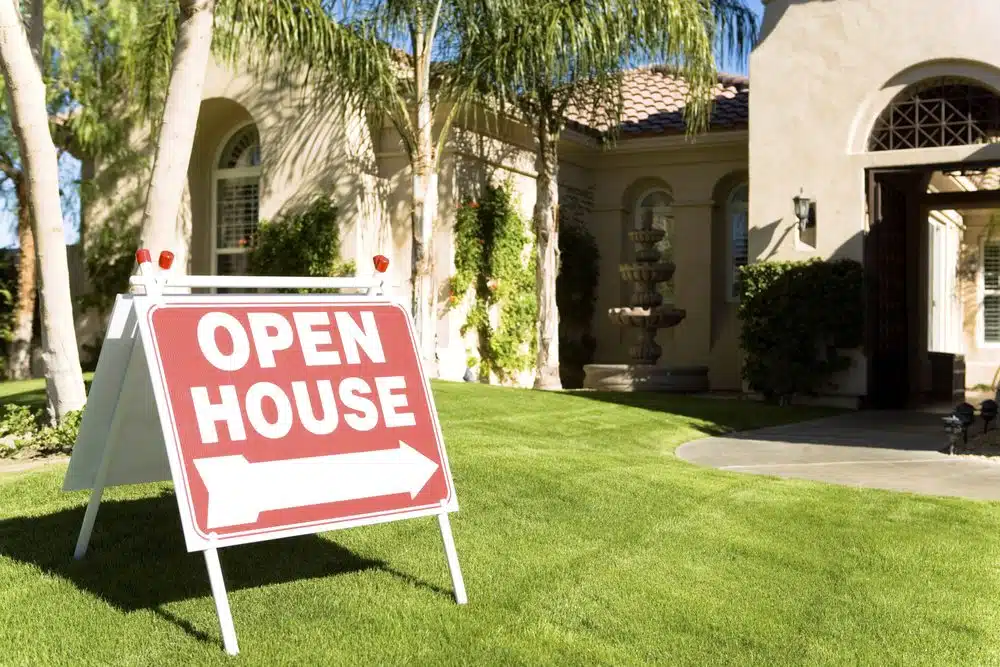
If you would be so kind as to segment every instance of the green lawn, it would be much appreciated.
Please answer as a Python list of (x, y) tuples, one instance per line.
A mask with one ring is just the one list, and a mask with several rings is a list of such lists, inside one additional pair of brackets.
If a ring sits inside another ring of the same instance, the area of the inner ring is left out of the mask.
[(914, 496), (730, 473), (696, 467), (674, 458), (675, 445), (704, 434), (817, 416), (821, 411), (676, 397), (558, 395), (460, 384), (436, 384), (435, 389), (461, 506), (452, 523), (470, 597), (468, 607), (455, 606), (435, 521), (424, 519), (228, 549), (221, 553), (242, 654), (232, 661), (224, 656), (202, 557), (185, 552), (173, 497), (165, 485), (113, 490), (100, 513), (89, 556), (78, 564), (71, 555), (86, 495), (59, 492), (63, 467), (0, 481), (0, 663), (32, 665), (276, 665), (405, 664), (566, 665), (627, 664), (712, 665), (1000, 665), (1000, 574), (1000, 505)]
[[(24, 380), (22, 381), (14, 381), (0, 382), (0, 406), (10, 403), (26, 405), (34, 409), (45, 408), (46, 399), (44, 382), (40, 380)], [(84, 378), (88, 391), (94, 373), (84, 373)]]

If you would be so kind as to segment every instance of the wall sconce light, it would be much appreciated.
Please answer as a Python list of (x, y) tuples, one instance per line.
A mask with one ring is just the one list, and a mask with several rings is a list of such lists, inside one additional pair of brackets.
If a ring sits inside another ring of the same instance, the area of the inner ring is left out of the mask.
[(793, 197), (794, 212), (798, 220), (798, 224), (800, 232), (814, 225), (813, 208), (813, 201), (806, 197), (802, 196), (802, 191), (800, 188), (800, 194)]

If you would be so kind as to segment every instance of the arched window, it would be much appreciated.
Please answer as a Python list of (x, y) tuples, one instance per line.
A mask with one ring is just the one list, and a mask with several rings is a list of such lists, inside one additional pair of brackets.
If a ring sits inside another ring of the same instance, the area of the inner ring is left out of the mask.
[(971, 80), (951, 77), (929, 79), (907, 88), (889, 104), (876, 121), (869, 139), (869, 151), (880, 151), (985, 144), (995, 142), (1000, 135), (1000, 95)]
[(212, 236), (213, 260), (212, 272), (216, 275), (245, 275), (247, 271), (247, 250), (253, 234), (256, 230), (259, 222), (259, 189), (261, 166), (261, 155), (258, 129), (252, 124), (238, 129), (223, 146), (213, 174), (214, 188), (214, 220)]
[[(655, 246), (661, 253), (662, 262), (674, 262), (672, 239), (674, 231), (674, 220), (672, 210), (672, 198), (668, 191), (657, 189), (645, 193), (638, 199), (638, 203), (635, 209), (634, 229), (660, 229), (666, 232), (665, 237)], [(665, 303), (673, 303), (674, 296), (673, 279), (658, 285), (658, 290), (663, 296)]]
[(727, 280), (729, 300), (736, 301), (739, 297), (739, 270), (748, 263), (748, 184), (742, 183), (734, 188), (727, 199), (725, 209), (725, 217), (728, 234), (728, 275)]

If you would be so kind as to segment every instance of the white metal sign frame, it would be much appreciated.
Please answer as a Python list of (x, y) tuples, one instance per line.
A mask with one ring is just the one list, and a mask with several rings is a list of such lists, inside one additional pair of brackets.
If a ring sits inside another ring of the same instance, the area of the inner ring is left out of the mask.
[[(384, 281), (376, 275), (370, 278), (343, 278), (211, 276), (174, 276), (167, 274), (173, 255), (161, 253), (159, 273), (152, 265), (148, 251), (137, 252), (140, 274), (130, 277), (131, 295), (118, 296), (99, 359), (91, 393), (63, 487), (64, 491), (91, 489), (91, 493), (73, 556), (79, 560), (86, 554), (104, 489), (110, 486), (158, 481), (184, 482), (179, 474), (182, 464), (170, 444), (175, 439), (161, 382), (154, 382), (162, 373), (155, 355), (151, 330), (141, 324), (147, 311), (156, 304), (186, 298), (177, 296), (193, 288), (278, 289), (330, 289), (355, 292), (355, 294), (323, 295), (325, 299), (390, 303), (395, 301), (385, 295)], [(457, 603), (467, 604), (467, 597), (448, 514), (458, 509), (444, 447), (440, 451), (451, 498), (439, 506), (326, 525), (319, 530), (329, 530), (423, 516), (436, 515)], [(204, 555), (225, 649), (230, 656), (238, 654), (238, 644), (216, 545), (190, 540), (188, 521), (181, 510), (186, 542)], [(147, 444), (130, 443), (127, 457), (115, 456), (129, 420), (147, 422), (152, 417), (162, 426)], [(319, 532), (316, 527), (302, 527), (267, 535), (226, 541), (226, 546), (293, 535)], [(245, 301), (247, 296), (199, 294), (188, 297), (203, 304), (207, 300), (221, 304)], [(426, 375), (422, 372), (436, 434), (440, 435), (440, 427)], [(135, 408), (136, 392), (143, 392), (144, 401)], [(132, 400), (132, 408), (126, 408), (123, 400)], [(295, 301), (310, 300), (300, 295)]]

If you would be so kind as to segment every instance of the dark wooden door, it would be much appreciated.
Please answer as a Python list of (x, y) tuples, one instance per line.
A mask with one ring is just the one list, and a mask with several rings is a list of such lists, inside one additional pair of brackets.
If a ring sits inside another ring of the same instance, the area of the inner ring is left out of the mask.
[(910, 250), (918, 230), (908, 224), (909, 218), (907, 191), (913, 180), (904, 174), (879, 173), (869, 173), (869, 207), (871, 223), (865, 244), (865, 255), (868, 309), (868, 331), (866, 349), (868, 360), (868, 407), (879, 409), (905, 408), (911, 396), (910, 377), (910, 339), (908, 306), (911, 286), (908, 280), (908, 266), (912, 259)]

